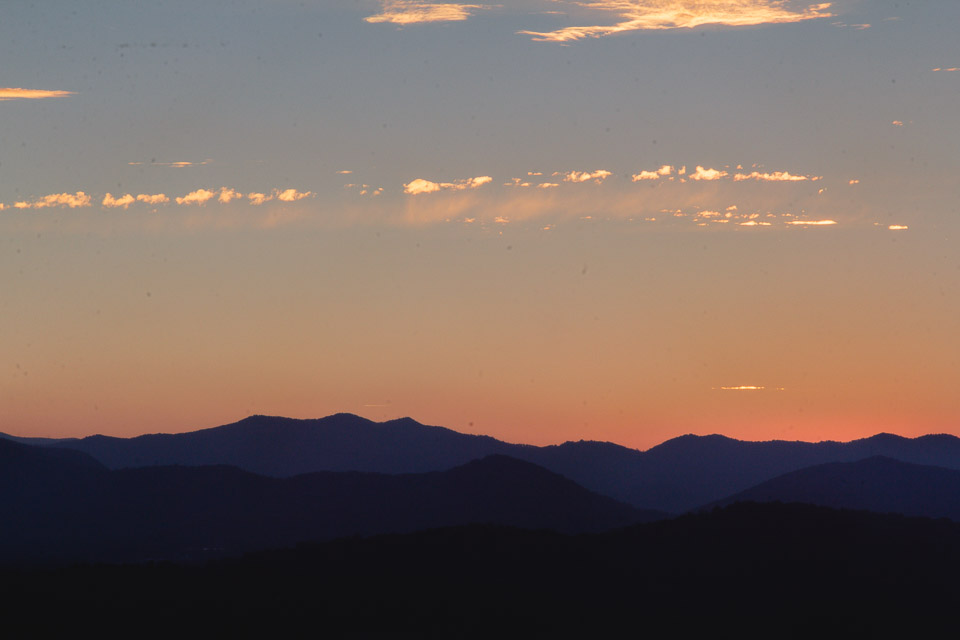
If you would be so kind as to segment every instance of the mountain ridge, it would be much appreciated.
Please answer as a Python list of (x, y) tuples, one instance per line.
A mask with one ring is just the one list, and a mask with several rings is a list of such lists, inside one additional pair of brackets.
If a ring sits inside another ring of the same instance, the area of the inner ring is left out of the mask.
[(316, 471), (364, 471), (397, 474), (445, 470), (488, 455), (501, 454), (532, 462), (562, 475), (591, 490), (638, 507), (678, 513), (722, 499), (784, 473), (827, 462), (847, 462), (883, 454), (907, 462), (960, 469), (960, 439), (948, 434), (932, 434), (911, 438), (885, 433), (847, 442), (759, 441), (743, 441), (717, 434), (703, 436), (686, 433), (643, 451), (607, 442), (591, 440), (569, 441), (557, 445), (539, 446), (508, 443), (489, 436), (461, 433), (445, 427), (424, 425), (409, 417), (379, 423), (347, 412), (316, 419), (298, 419), (256, 414), (226, 425), (177, 434), (146, 434), (129, 439), (101, 435), (72, 440), (49, 440), (44, 446), (76, 449), (90, 454), (110, 468), (176, 464), (194, 465), (229, 464), (268, 476), (284, 477)]

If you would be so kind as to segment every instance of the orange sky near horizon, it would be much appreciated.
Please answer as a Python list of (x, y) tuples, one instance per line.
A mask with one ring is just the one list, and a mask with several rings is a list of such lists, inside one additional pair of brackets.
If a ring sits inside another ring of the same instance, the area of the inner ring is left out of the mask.
[(0, 425), (0, 431), (25, 436), (133, 435), (210, 428), (257, 413), (310, 419), (344, 411), (380, 420), (401, 417), (519, 443), (546, 444), (589, 438), (645, 449), (677, 435), (719, 433), (743, 439), (846, 440), (885, 431), (908, 435), (941, 432), (959, 434), (960, 215), (956, 105), (960, 103), (960, 2), (712, 0), (449, 2), (386, 0), (299, 2), (159, 0), (151, 3), (100, 3), (77, 15), (57, 3), (11, 3), (0, 26)]

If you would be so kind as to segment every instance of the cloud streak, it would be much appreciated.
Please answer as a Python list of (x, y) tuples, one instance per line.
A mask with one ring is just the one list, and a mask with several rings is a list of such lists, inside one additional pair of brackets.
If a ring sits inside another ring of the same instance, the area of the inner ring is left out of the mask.
[(563, 43), (589, 38), (598, 38), (632, 31), (695, 28), (703, 25), (740, 26), (793, 23), (835, 16), (829, 10), (833, 3), (820, 3), (810, 4), (801, 10), (791, 10), (783, 0), (597, 0), (593, 2), (573, 2), (567, 3), (594, 12), (614, 15), (616, 22), (612, 24), (599, 24), (568, 27), (549, 32), (521, 31), (517, 33), (530, 36), (537, 41), (558, 42)]
[(389, 23), (401, 25), (407, 25), (424, 23), (464, 21), (473, 15), (475, 11), (488, 8), (484, 5), (475, 4), (437, 3), (420, 2), (408, 0), (381, 0), (381, 12), (363, 19), (369, 23)]
[(75, 92), (59, 90), (43, 90), (5, 87), (0, 87), (0, 101), (27, 99), (32, 100), (65, 97), (75, 95)]

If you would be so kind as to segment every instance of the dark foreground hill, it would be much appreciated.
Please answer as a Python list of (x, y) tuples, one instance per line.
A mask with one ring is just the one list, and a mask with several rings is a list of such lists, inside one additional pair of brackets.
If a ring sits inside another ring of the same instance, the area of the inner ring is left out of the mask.
[(837, 508), (844, 508), (938, 518), (944, 517), (960, 521), (960, 471), (940, 467), (910, 464), (882, 456), (875, 456), (858, 462), (822, 464), (785, 474), (719, 502), (723, 505), (744, 501), (765, 502), (799, 502)]
[(102, 634), (148, 628), (155, 633), (190, 629), (192, 633), (298, 635), (435, 637), (507, 635), (524, 637), (700, 634), (760, 637), (885, 636), (928, 637), (955, 629), (955, 613), (960, 593), (960, 529), (956, 523), (833, 510), (802, 505), (742, 504), (719, 510), (607, 533), (574, 536), (487, 526), (474, 526), (308, 545), (200, 566), (155, 565), (74, 567), (61, 569), (0, 572), (0, 600), (38, 634), (96, 627)]
[(885, 434), (851, 442), (746, 442), (720, 436), (681, 436), (643, 452), (604, 442), (579, 441), (544, 447), (506, 443), (487, 436), (462, 434), (442, 427), (425, 426), (409, 418), (377, 423), (348, 413), (310, 421), (256, 415), (229, 425), (187, 433), (146, 435), (128, 439), (98, 436), (75, 440), (48, 440), (45, 444), (84, 451), (112, 469), (158, 465), (230, 465), (263, 475), (282, 477), (317, 471), (363, 471), (396, 474), (446, 470), (489, 455), (498, 454), (525, 460), (561, 474), (586, 488), (642, 508), (678, 513), (721, 499), (788, 472), (828, 462), (849, 462), (880, 455), (911, 463), (960, 469), (960, 439), (947, 435), (932, 435), (911, 439)]
[(476, 523), (488, 523), (571, 532), (600, 531), (658, 517), (583, 489), (569, 480), (529, 463), (495, 455), (443, 472), (395, 475), (350, 472), (306, 474), (282, 479), (263, 477), (231, 467), (150, 467), (109, 471), (77, 451), (47, 450), (0, 439), (0, 562), (98, 560), (194, 559), (290, 545), (306, 541)]

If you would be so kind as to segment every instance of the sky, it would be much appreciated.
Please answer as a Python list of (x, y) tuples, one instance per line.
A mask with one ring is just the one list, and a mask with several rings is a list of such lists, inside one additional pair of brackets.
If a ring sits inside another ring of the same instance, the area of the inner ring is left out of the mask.
[(25, 436), (132, 435), (205, 429), (256, 414), (311, 418), (344, 411), (379, 420), (404, 416), (465, 432), (540, 445), (580, 439), (612, 441), (642, 450), (684, 433), (719, 433), (747, 440), (846, 440), (881, 433), (960, 433), (960, 251), (960, 127), (955, 123), (960, 96), (960, 3), (949, 1), (600, 0), (447, 3), (401, 0), (7, 1), (0, 31), (0, 431)]

